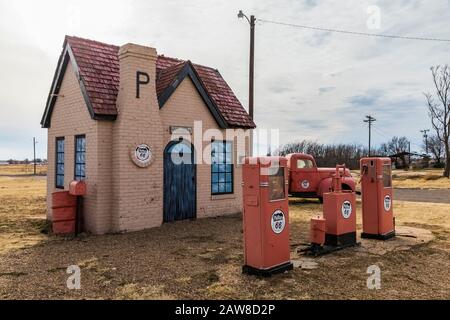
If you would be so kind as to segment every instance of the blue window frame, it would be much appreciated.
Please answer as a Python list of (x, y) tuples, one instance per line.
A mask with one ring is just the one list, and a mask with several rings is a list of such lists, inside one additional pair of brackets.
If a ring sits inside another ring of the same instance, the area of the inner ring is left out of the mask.
[(85, 135), (75, 136), (75, 180), (80, 181), (80, 180), (84, 180), (86, 177), (86, 139)]
[(228, 141), (213, 141), (211, 151), (211, 191), (212, 195), (228, 194), (232, 194), (234, 191), (234, 177), (232, 155), (233, 155), (232, 148), (232, 142)]
[(64, 187), (64, 181), (65, 163), (64, 159), (65, 153), (65, 139), (62, 137), (58, 138), (56, 138), (56, 149), (55, 170), (55, 187), (58, 188), (63, 189)]

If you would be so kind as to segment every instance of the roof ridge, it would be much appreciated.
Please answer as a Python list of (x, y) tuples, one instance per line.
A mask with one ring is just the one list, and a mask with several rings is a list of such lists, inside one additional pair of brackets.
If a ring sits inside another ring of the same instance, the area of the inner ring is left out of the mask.
[(120, 47), (121, 46), (105, 43), (106, 42), (101, 42), (99, 41), (86, 38), (81, 38), (83, 37), (65, 35), (65, 39), (68, 40), (76, 40), (81, 41), (88, 42), (100, 45), (105, 46), (116, 48), (117, 48), (117, 51)]
[(158, 58), (169, 59), (167, 60), (183, 61), (187, 61), (182, 59), (171, 57), (163, 55), (165, 54), (160, 54), (159, 53)]
[(177, 63), (162, 69), (160, 69), (157, 73), (157, 77), (156, 75), (157, 80), (160, 80), (163, 75), (168, 73), (169, 72), (173, 71), (171, 70), (175, 70), (178, 68), (183, 69), (179, 67), (182, 66), (187, 65), (188, 61), (185, 61), (181, 60), (181, 61)]
[[(81, 37), (75, 36), (65, 35), (65, 39), (70, 39), (82, 41), (89, 42), (105, 46), (107, 46), (119, 49), (121, 47), (120, 46), (107, 43), (99, 41)], [(161, 58), (176, 61), (180, 63), (183, 63), (189, 61), (195, 66), (197, 66), (215, 71), (218, 71), (218, 69), (204, 65), (196, 63), (193, 62), (189, 60), (185, 60), (177, 58), (166, 56), (163, 54), (158, 54), (158, 58)], [(169, 66), (172, 67), (174, 66)]]

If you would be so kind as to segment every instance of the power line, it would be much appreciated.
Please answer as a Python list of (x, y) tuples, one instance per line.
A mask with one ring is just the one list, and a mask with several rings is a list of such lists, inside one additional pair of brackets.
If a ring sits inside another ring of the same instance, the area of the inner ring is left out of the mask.
[(309, 29), (311, 30), (322, 31), (340, 33), (354, 35), (363, 36), (378, 37), (396, 39), (412, 40), (427, 41), (446, 42), (450, 42), (450, 39), (434, 38), (414, 36), (406, 36), (383, 34), (369, 33), (346, 30), (318, 27), (302, 25), (277, 21), (262, 19), (258, 19), (258, 21), (265, 23), (280, 25), (298, 28)]
[(376, 131), (375, 132), (384, 138), (389, 139), (390, 139), (390, 137), (377, 127), (373, 125), (372, 124), (372, 128)]
[[(376, 133), (383, 137), (387, 139), (391, 139), (393, 137), (387, 136), (390, 135), (386, 132), (380, 129), (379, 127), (372, 124), (372, 129), (374, 129)], [(419, 144), (410, 141), (411, 145), (414, 145), (415, 147), (422, 148)]]

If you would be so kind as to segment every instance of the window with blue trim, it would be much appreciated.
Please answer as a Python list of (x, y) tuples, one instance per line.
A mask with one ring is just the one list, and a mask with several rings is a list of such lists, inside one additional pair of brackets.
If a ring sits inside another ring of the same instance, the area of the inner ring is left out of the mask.
[(55, 176), (55, 187), (58, 188), (64, 188), (64, 180), (65, 164), (64, 160), (65, 152), (65, 139), (63, 138), (57, 138), (56, 141), (56, 155)]
[(86, 139), (84, 135), (82, 136), (76, 136), (75, 143), (75, 180), (80, 181), (80, 180), (84, 180), (86, 177)]
[(233, 175), (232, 150), (232, 142), (226, 141), (213, 141), (211, 149), (211, 192), (213, 195), (226, 194), (231, 194), (234, 192), (233, 187), (233, 183), (234, 179)]

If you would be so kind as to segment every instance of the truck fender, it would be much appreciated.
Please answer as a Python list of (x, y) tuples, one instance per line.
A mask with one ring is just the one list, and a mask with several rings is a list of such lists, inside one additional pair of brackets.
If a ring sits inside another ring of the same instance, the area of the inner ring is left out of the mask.
[[(354, 193), (356, 188), (356, 183), (353, 177), (343, 177), (342, 179), (343, 189), (345, 190), (349, 190), (351, 189)], [(347, 187), (347, 188), (345, 187), (346, 185)]]
[(330, 191), (331, 190), (332, 182), (332, 178), (325, 178), (320, 182), (319, 187), (317, 191), (317, 193), (319, 197), (323, 197), (323, 194)]
[[(329, 192), (331, 190), (332, 182), (332, 178), (324, 178), (320, 183), (317, 193), (319, 197), (323, 197), (323, 193)], [(356, 185), (355, 180), (351, 177), (342, 177), (342, 186), (343, 190), (349, 190), (351, 189), (354, 193)]]

